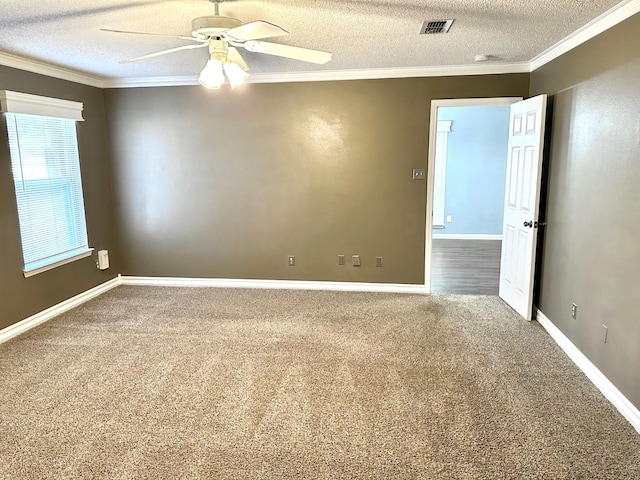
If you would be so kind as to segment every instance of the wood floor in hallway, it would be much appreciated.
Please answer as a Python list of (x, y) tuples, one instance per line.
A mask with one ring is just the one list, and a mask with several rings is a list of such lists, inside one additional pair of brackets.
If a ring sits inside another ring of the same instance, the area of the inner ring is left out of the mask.
[(434, 239), (432, 245), (432, 264), (431, 287), (432, 293), (472, 294), (498, 295), (500, 266), (501, 240)]

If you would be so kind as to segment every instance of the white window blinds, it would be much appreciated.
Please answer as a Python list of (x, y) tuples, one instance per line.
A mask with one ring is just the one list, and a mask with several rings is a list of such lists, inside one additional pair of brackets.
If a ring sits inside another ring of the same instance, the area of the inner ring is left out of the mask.
[(75, 123), (74, 119), (7, 112), (6, 118), (23, 253), (25, 274), (63, 261), (90, 251), (88, 246)]

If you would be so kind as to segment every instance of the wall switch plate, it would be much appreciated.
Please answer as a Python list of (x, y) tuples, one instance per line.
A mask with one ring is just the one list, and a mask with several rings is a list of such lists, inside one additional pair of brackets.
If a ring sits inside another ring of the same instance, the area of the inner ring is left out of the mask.
[(383, 265), (383, 257), (379, 256), (377, 257), (376, 258), (376, 267), (382, 267)]
[(97, 267), (101, 270), (105, 270), (109, 268), (109, 262), (108, 251), (106, 250), (99, 250), (98, 253)]
[(577, 311), (577, 305), (576, 303), (572, 303), (571, 315), (573, 319), (576, 319)]
[(425, 178), (425, 169), (413, 169), (412, 174), (412, 179), (415, 180), (424, 180)]
[(602, 324), (603, 330), (603, 335), (602, 340), (603, 338), (603, 343), (607, 343), (608, 329), (608, 327), (604, 324)]
[(291, 266), (295, 266), (296, 262), (295, 261), (295, 256), (289, 256), (288, 259), (288, 265)]
[(360, 256), (358, 255), (352, 255), (352, 264), (354, 267), (358, 267), (361, 266)]
[(345, 255), (338, 255), (338, 265), (345, 265)]
[(446, 223), (452, 223), (452, 217), (451, 215), (447, 215), (446, 218)]

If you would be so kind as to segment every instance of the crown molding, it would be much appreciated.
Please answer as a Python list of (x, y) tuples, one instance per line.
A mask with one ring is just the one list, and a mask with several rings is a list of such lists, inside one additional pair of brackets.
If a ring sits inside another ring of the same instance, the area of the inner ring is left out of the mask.
[(336, 71), (305, 72), (280, 74), (259, 74), (249, 77), (248, 81), (252, 83), (270, 83), (293, 82), (352, 80), (401, 78), (412, 78), (429, 77), (483, 75), (517, 73), (529, 73), (530, 69), (528, 61), (518, 63), (491, 63), (463, 65), (414, 67), (367, 69), (359, 69)]
[(625, 0), (620, 3), (599, 16), (538, 55), (533, 58), (529, 63), (531, 72), (532, 72), (589, 40), (636, 14), (640, 12), (640, 0)]
[(26, 58), (6, 53), (0, 52), (0, 65), (27, 71), (77, 83), (100, 88), (103, 88), (104, 79), (71, 69), (36, 60)]
[(131, 88), (144, 87), (183, 86), (198, 85), (198, 75), (192, 75), (190, 76), (170, 76), (148, 77), (118, 78), (105, 78), (102, 82), (102, 88)]
[[(494, 74), (523, 73), (531, 72), (528, 62), (520, 63), (499, 63), (422, 67), (394, 68), (307, 72), (260, 74), (251, 75), (245, 83), (284, 83), (376, 79), (449, 76), (484, 75)], [(171, 86), (198, 85), (197, 76), (156, 77), (143, 77), (124, 79), (109, 79), (103, 81), (103, 88), (125, 88)]]
[[(623, 1), (527, 62), (505, 63), (491, 63), (464, 65), (350, 70), (305, 72), (273, 74), (257, 74), (249, 77), (247, 83), (282, 83), (374, 79), (482, 75), (518, 73), (530, 73), (610, 28), (640, 12), (640, 0), (623, 0)], [(197, 75), (185, 76), (121, 78), (100, 77), (40, 61), (0, 52), (0, 65), (27, 71), (100, 88), (126, 88), (197, 85)]]

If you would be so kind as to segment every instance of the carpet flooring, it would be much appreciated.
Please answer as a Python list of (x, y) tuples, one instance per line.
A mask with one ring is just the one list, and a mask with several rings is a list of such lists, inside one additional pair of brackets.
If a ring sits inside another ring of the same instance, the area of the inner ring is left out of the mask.
[(535, 322), (524, 322), (496, 297), (381, 294), (228, 289), (192, 289), (121, 286), (0, 346), (0, 479), (189, 479), (640, 479), (640, 437)]

